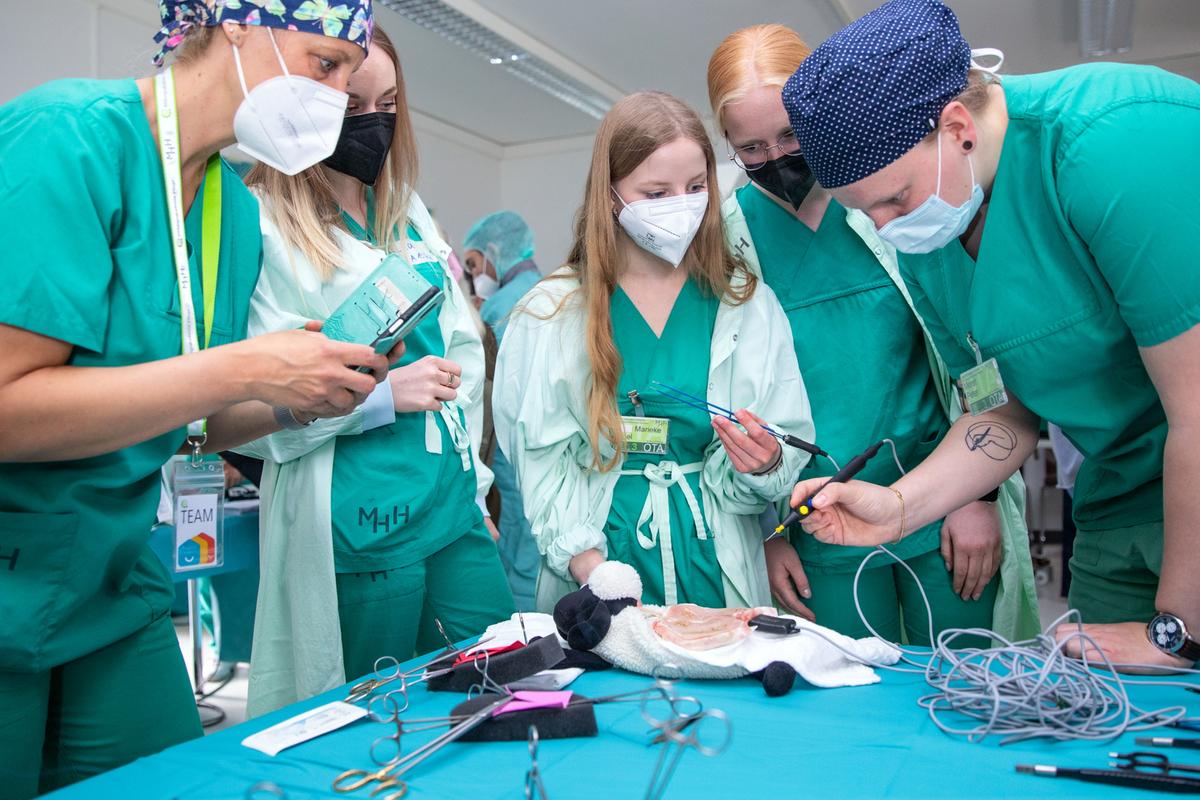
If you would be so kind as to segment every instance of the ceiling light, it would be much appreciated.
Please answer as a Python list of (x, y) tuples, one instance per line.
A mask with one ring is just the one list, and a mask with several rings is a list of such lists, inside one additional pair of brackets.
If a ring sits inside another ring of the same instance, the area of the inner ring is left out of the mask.
[(1128, 52), (1132, 45), (1132, 35), (1134, 4), (1133, 0), (1079, 0), (1080, 52), (1083, 57), (1099, 57)]
[(406, 19), (433, 32), (493, 65), (503, 65), (506, 72), (597, 120), (602, 118), (613, 104), (606, 97), (536, 56), (524, 51), (502, 36), (468, 16), (449, 6), (442, 0), (377, 0), (378, 3), (394, 11)]

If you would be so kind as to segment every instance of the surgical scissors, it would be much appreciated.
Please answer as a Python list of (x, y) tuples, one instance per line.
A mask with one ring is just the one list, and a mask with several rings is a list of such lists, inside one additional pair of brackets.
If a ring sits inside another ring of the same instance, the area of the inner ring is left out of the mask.
[(548, 795), (541, 777), (537, 756), (539, 741), (539, 734), (536, 725), (530, 725), (528, 731), (528, 741), (530, 760), (530, 767), (526, 774), (525, 781), (525, 800), (535, 800), (535, 792), (538, 800), (548, 800)]
[(1110, 766), (1123, 770), (1143, 772), (1154, 772), (1166, 775), (1174, 773), (1186, 773), (1200, 775), (1200, 766), (1173, 764), (1165, 754), (1143, 751), (1136, 751), (1128, 753), (1109, 753)]
[(660, 733), (651, 740), (651, 744), (661, 744), (662, 748), (645, 795), (645, 800), (657, 800), (663, 796), (686, 750), (692, 748), (705, 757), (713, 757), (725, 752), (732, 740), (732, 725), (726, 713), (716, 709), (704, 710), (701, 702), (695, 697), (673, 695), (671, 682), (659, 677), (656, 670), (656, 678), (666, 704), (667, 713), (660, 717), (651, 710), (651, 696), (647, 695), (642, 701), (641, 712), (644, 719)]

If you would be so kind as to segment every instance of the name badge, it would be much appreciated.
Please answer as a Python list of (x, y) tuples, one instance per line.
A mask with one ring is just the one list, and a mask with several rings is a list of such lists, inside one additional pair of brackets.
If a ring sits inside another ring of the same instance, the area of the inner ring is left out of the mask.
[(224, 467), (219, 456), (211, 455), (197, 461), (189, 456), (177, 460), (174, 466), (174, 516), (175, 532), (174, 565), (177, 573), (223, 566)]
[(1009, 401), (996, 359), (991, 358), (961, 373), (960, 384), (967, 411), (976, 416), (1004, 405)]
[(666, 418), (630, 416), (623, 416), (621, 420), (624, 434), (624, 452), (634, 454), (657, 455), (666, 455), (669, 442), (669, 432), (670, 420)]

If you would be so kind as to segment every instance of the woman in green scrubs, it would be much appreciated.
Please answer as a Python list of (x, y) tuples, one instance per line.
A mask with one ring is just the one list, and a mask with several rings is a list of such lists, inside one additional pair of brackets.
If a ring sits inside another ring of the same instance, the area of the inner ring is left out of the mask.
[(295, 328), (313, 308), (329, 315), (374, 271), (389, 252), (400, 253), (432, 285), (442, 287), (446, 299), (405, 337), (406, 353), (360, 411), (337, 420), (321, 420), (299, 431), (282, 431), (250, 446), (249, 452), (264, 458), (263, 564), (251, 675), (250, 712), (255, 715), (370, 673), (381, 655), (405, 660), (445, 645), (444, 634), (459, 641), (514, 613), (513, 601), (492, 535), (481, 508), (493, 476), (478, 458), (484, 376), (482, 346), (466, 301), (448, 272), (449, 247), (441, 240), (427, 210), (412, 190), (416, 176), (416, 151), (398, 56), (388, 37), (376, 27), (371, 54), (349, 82), (351, 97), (337, 151), (324, 163), (293, 177), (261, 164), (246, 179), (263, 201), (264, 268), (253, 302), (249, 331), (255, 333)]
[[(868, 221), (853, 216), (814, 181), (792, 132), (779, 94), (783, 84), (810, 51), (796, 33), (780, 25), (759, 25), (730, 34), (717, 48), (709, 63), (709, 92), (720, 129), (725, 133), (732, 158), (751, 178), (726, 205), (727, 234), (737, 250), (775, 290), (787, 314), (811, 402), (820, 445), (843, 463), (883, 437), (893, 439), (900, 464), (915, 467), (935, 448), (951, 424), (941, 393), (952, 393), (899, 280), (893, 251), (874, 236)], [(995, 628), (1007, 637), (1024, 637), (1037, 631), (1036, 603), (1025, 524), (1018, 504), (1005, 497), (1009, 536), (1003, 536), (998, 496), (973, 502), (920, 529), (893, 548), (925, 588), (933, 609), (932, 634), (951, 628)], [(765, 545), (773, 592), (785, 608), (856, 638), (870, 634), (853, 599), (855, 572), (870, 548), (834, 548), (796, 530)], [(888, 559), (875, 558), (861, 575), (858, 596), (867, 622), (889, 640), (929, 645), (930, 623), (921, 594), (908, 569)], [(887, 448), (860, 473), (860, 479), (891, 484), (901, 473)], [(817, 458), (801, 474), (801, 479), (829, 476), (836, 468)]]
[[(593, 568), (608, 558), (631, 564), (641, 577), (643, 602), (658, 604), (691, 603), (711, 607), (768, 605), (769, 600), (757, 514), (784, 495), (808, 456), (793, 448), (783, 448), (760, 425), (765, 418), (779, 429), (811, 440), (812, 426), (785, 318), (771, 290), (757, 281), (726, 246), (716, 206), (715, 161), (710, 142), (696, 113), (670, 95), (647, 91), (618, 102), (601, 123), (569, 265), (536, 286), (510, 318), (497, 363), (493, 404), (498, 440), (513, 465), (542, 561), (536, 593), (538, 610), (551, 611), (560, 596), (586, 582)], [(707, 413), (704, 400), (738, 411), (736, 423)]]
[[(236, 46), (251, 90), (282, 71), (267, 28), (242, 26), (243, 16), (169, 4), (162, 8), (170, 45), (190, 41), (173, 68), (175, 115), (159, 114), (157, 101), (170, 101), (170, 80), (60, 81), (35, 89), (0, 109), (0, 217), (4, 222), (5, 257), (0, 263), (0, 606), (0, 797), (26, 798), (149, 754), (202, 732), (170, 617), (172, 580), (147, 545), (159, 497), (160, 468), (185, 443), (185, 425), (207, 418), (206, 451), (214, 452), (278, 428), (277, 415), (304, 418), (345, 413), (370, 392), (388, 364), (365, 348), (344, 346), (308, 330), (243, 341), (261, 250), (254, 201), (216, 152), (242, 138), (233, 118), (243, 97), (233, 54)], [(325, 91), (341, 90), (364, 54), (366, 38), (329, 38), (302, 27), (275, 36), (290, 73), (322, 82)], [(191, 333), (208, 347), (181, 356), (181, 300), (176, 269), (191, 280), (190, 303), (203, 327)], [(182, 224), (187, 250), (179, 262), (173, 256), (170, 219)], [(163, 164), (178, 164), (181, 188), (173, 204), (164, 189), (173, 172)], [(178, 160), (162, 161), (159, 141), (177, 145)], [(342, 364), (366, 364), (377, 374), (359, 375)]]
[[(1085, 457), (1075, 485), (1076, 543), (1069, 604), (1080, 611), (1089, 634), (1115, 663), (1183, 664), (1173, 651), (1147, 637), (1147, 624), (1162, 611), (1172, 631), (1200, 632), (1200, 502), (1192, 488), (1200, 481), (1200, 406), (1193, 394), (1200, 372), (1200, 273), (1194, 267), (1194, 243), (1200, 235), (1200, 162), (1193, 156), (1200, 137), (1200, 85), (1154, 68), (1096, 63), (1039, 75), (994, 77), (975, 68), (952, 11), (934, 0), (894, 0), (835, 35), (804, 62), (783, 91), (790, 119), (815, 174), (845, 206), (862, 209), (904, 254), (901, 264), (916, 305), (972, 408), (928, 460), (888, 489), (862, 482), (826, 489), (806, 527), (823, 540), (858, 545), (890, 540), (935, 518), (953, 505), (988, 489), (1020, 466), (1036, 444), (1039, 418), (1056, 423)], [(794, 500), (814, 485), (801, 483)]]

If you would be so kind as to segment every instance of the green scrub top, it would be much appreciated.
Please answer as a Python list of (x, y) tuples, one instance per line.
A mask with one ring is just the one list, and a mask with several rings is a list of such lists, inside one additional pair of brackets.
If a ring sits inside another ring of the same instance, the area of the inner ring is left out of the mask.
[(1200, 322), (1200, 277), (1195, 250), (1200, 239), (1200, 160), (1195, 157), (1200, 135), (1200, 85), (1156, 68), (1098, 63), (1030, 76), (1005, 76), (1003, 83), (1009, 119), (976, 262), (957, 243), (925, 256), (901, 256), (903, 274), (953, 377), (976, 363), (966, 337), (971, 333), (985, 358), (996, 357), (1006, 386), (1033, 412), (1059, 426), (1085, 457), (1075, 483), (1074, 514), (1080, 530), (1103, 530), (1163, 520), (1162, 475), (1167, 418), (1137, 349), (1170, 340)]
[[(842, 464), (884, 437), (894, 439), (901, 464), (909, 470), (931, 453), (950, 427), (940, 404), (922, 331), (903, 294), (859, 236), (847, 225), (845, 209), (832, 199), (815, 232), (750, 183), (736, 192), (766, 280), (779, 298), (791, 326), (795, 349), (811, 405), (817, 442)], [(826, 545), (796, 530), (790, 537), (805, 566), (836, 572), (854, 571), (870, 549)], [(940, 547), (940, 520), (908, 536), (891, 549), (901, 558), (915, 557)], [(888, 486), (901, 476), (886, 444), (857, 478)], [(826, 459), (811, 459), (799, 479), (829, 476), (835, 469)], [(890, 562), (877, 558), (869, 567), (890, 566)]]
[[(666, 462), (685, 468), (700, 465), (715, 436), (708, 413), (663, 396), (653, 382), (657, 380), (702, 398), (707, 395), (711, 343), (719, 302), (689, 278), (681, 289), (660, 337), (656, 336), (630, 298), (619, 286), (613, 293), (610, 304), (615, 343), (624, 363), (615, 398), (622, 416), (637, 416), (628, 392), (636, 390), (646, 416), (670, 419), (667, 455), (625, 454), (605, 528), (609, 559), (631, 564), (643, 579), (643, 602), (660, 605), (666, 603), (662, 549), (666, 540), (665, 522), (650, 520), (638, 527), (653, 487), (641, 470)], [(703, 530), (699, 530), (683, 487), (668, 485), (666, 492), (677, 602), (719, 608), (725, 606), (725, 594), (713, 538), (717, 533), (704, 522), (699, 470), (671, 477), (685, 481), (698, 507)]]
[[(68, 365), (83, 367), (127, 366), (172, 357), (182, 353), (179, 301), (160, 158), (135, 81), (66, 80), (43, 85), (0, 108), (0, 222), (6, 255), (0, 261), (0, 322), (72, 344)], [(0, 670), (37, 671), (70, 661), (134, 633), (170, 608), (174, 593), (169, 574), (147, 546), (160, 495), (160, 469), (185, 441), (186, 429), (181, 428), (106, 455), (62, 462), (0, 463)], [(211, 346), (226, 344), (246, 337), (248, 309), (262, 261), (257, 202), (226, 164), (223, 175), (221, 252)], [(204, 342), (200, 243), (204, 185), (186, 215), (196, 319)]]
[[(475, 501), (476, 479), (474, 467), (466, 471), (441, 414), (432, 415), (441, 439), (441, 453), (430, 453), (426, 445), (426, 412), (397, 413), (394, 422), (353, 436), (338, 437), (334, 453), (331, 501), (335, 571), (343, 573), (376, 571), (400, 568), (419, 562), (461, 537), (480, 522), (482, 515)], [(445, 347), (437, 314), (430, 314), (405, 338), (406, 354), (392, 369), (407, 366), (429, 355), (445, 357)], [(438, 262), (431, 260), (413, 264), (419, 273), (434, 285), (443, 285), (446, 275)], [(373, 242), (373, 237), (346, 214), (342, 216), (352, 234), (363, 241)], [(422, 241), (411, 225), (406, 232), (412, 242)]]

